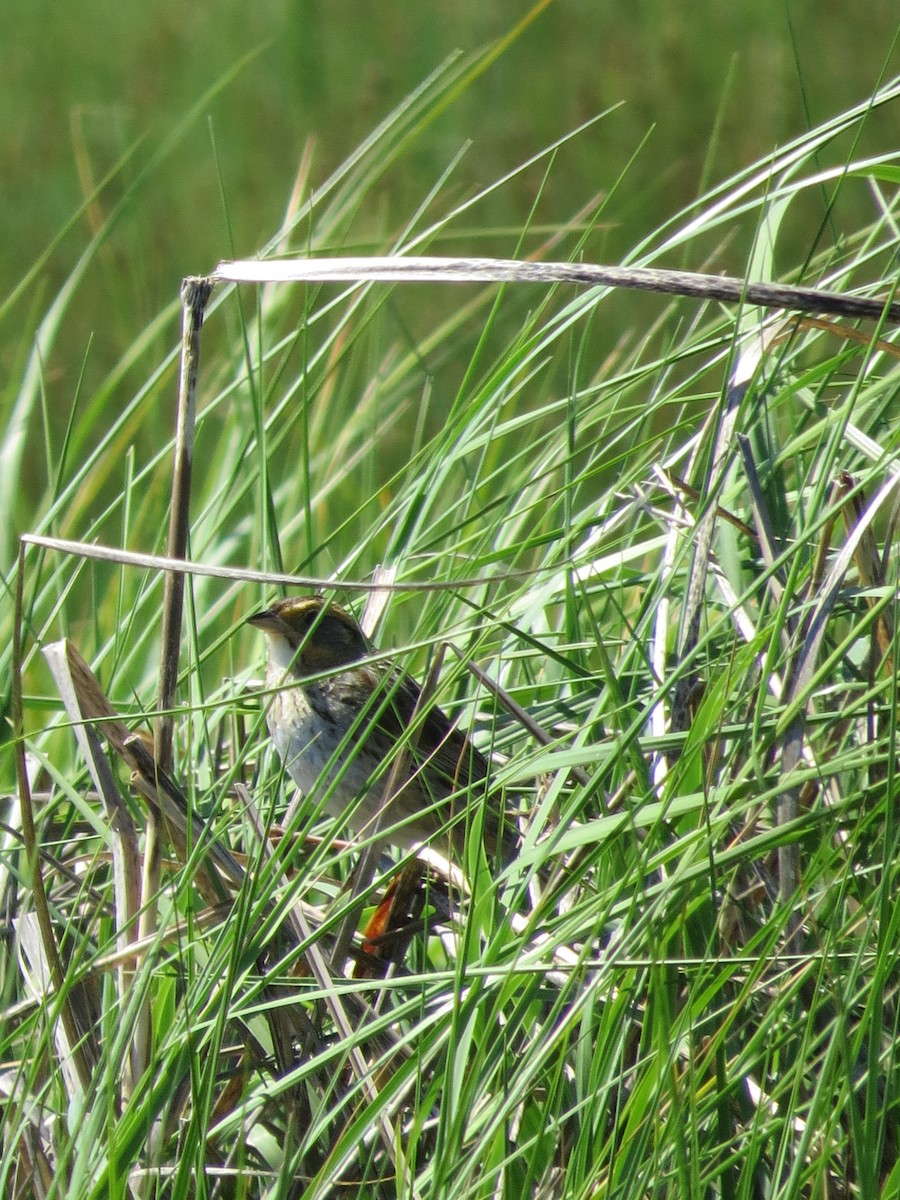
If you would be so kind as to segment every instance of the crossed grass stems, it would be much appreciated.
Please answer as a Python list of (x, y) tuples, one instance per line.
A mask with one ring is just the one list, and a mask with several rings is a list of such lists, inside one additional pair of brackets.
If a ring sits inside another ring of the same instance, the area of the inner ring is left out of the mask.
[[(884, 691), (877, 681), (894, 677), (894, 637), (888, 581), (889, 552), (896, 516), (894, 466), (871, 498), (847, 471), (839, 474), (817, 527), (820, 541), (807, 551), (813, 562), (802, 598), (790, 597), (788, 586), (795, 548), (778, 541), (751, 441), (736, 431), (742, 403), (761, 363), (775, 357), (793, 329), (771, 326), (741, 352), (724, 400), (694, 444), (694, 460), (683, 473), (690, 478), (711, 441), (707, 483), (701, 498), (670, 471), (657, 473), (657, 497), (635, 491), (624, 507), (652, 511), (668, 532), (667, 567), (685, 571), (684, 604), (674, 662), (667, 657), (668, 600), (660, 602), (651, 664), (660, 687), (650, 711), (657, 750), (651, 761), (637, 762), (614, 795), (598, 795), (598, 823), (549, 832), (544, 846), (570, 864), (552, 903), (583, 909), (591, 904), (591, 841), (615, 827), (648, 836), (627, 809), (630, 792), (665, 795), (666, 779), (686, 754), (697, 756), (711, 785), (724, 767), (743, 772), (745, 764), (714, 741), (698, 752), (690, 734), (716, 681), (704, 678), (703, 663), (718, 629), (705, 608), (710, 587), (718, 591), (733, 624), (753, 648), (753, 622), (717, 564), (712, 542), (718, 521), (735, 519), (718, 501), (736, 446), (753, 519), (744, 526), (763, 565), (761, 579), (775, 607), (786, 610), (781, 632), (783, 667), (777, 673), (754, 646), (752, 659), (782, 708), (769, 753), (758, 774), (761, 799), (739, 824), (716, 825), (726, 848), (714, 877), (731, 861), (739, 865), (720, 892), (722, 940), (753, 943), (768, 914), (783, 931), (775, 976), (801, 962), (812, 917), (800, 898), (801, 845), (790, 833), (805, 824), (817, 801), (842, 807), (831, 780), (819, 777), (823, 751), (812, 747), (811, 698), (821, 674), (820, 654), (837, 606), (846, 599), (846, 575), (855, 565), (868, 613), (852, 634), (870, 636), (873, 648), (866, 670), (873, 699)], [(324, 1094), (339, 1092), (346, 1118), (332, 1129), (332, 1150), (319, 1169), (349, 1171), (360, 1148), (348, 1133), (356, 1106), (368, 1102), (376, 1113), (373, 1155), (399, 1173), (394, 1126), (410, 1101), (410, 1080), (385, 1105), (382, 1081), (402, 1072), (414, 1049), (394, 1032), (409, 1016), (409, 1004), (385, 986), (372, 1005), (345, 985), (341, 964), (356, 925), (357, 897), (369, 894), (370, 878), (358, 877), (355, 891), (326, 918), (320, 907), (292, 898), (292, 880), (247, 787), (234, 788), (255, 838), (250, 873), (279, 882), (263, 893), (280, 897), (275, 904), (254, 905), (245, 865), (205, 822), (198, 821), (173, 775), (172, 750), (185, 572), (191, 471), (190, 452), (202, 319), (210, 282), (189, 281), (185, 290), (184, 350), (163, 621), (163, 662), (153, 751), (121, 724), (74, 649), (58, 646), (50, 655), (71, 722), (80, 727), (97, 789), (108, 809), (118, 882), (114, 910), (120, 948), (104, 965), (117, 968), (123, 1008), (140, 1002), (128, 994), (142, 946), (156, 945), (155, 900), (161, 885), (160, 862), (145, 864), (143, 888), (135, 871), (141, 858), (135, 829), (102, 764), (97, 729), (127, 764), (149, 811), (144, 857), (158, 855), (166, 829), (185, 879), (211, 906), (202, 921), (221, 919), (225, 910), (246, 929), (270, 923), (281, 931), (259, 960), (260, 995), (273, 1049), (269, 1054), (251, 1038), (231, 1052), (233, 1082), (270, 1069), (277, 1082), (270, 1098), (288, 1104), (288, 1123), (316, 1125), (297, 1080), (311, 1070)], [(505, 912), (508, 927), (521, 938), (509, 970), (541, 965), (550, 1009), (573, 1005), (572, 979), (588, 970), (608, 980), (615, 950), (607, 935), (583, 940), (546, 939), (539, 900), (531, 917)], [(102, 1052), (65, 982), (69, 973), (48, 912), (42, 922), (43, 952), (57, 991), (66, 1052), (80, 1087), (86, 1089)], [(339, 1061), (292, 993), (273, 980), (308, 971), (343, 1053)], [(880, 748), (892, 737), (893, 713), (874, 709), (862, 741), (873, 748), (870, 784), (890, 786), (894, 762)], [(147, 1018), (137, 1017), (126, 1058), (125, 1095), (145, 1073), (150, 1042)], [(531, 738), (553, 747), (558, 732), (528, 718), (499, 687), (494, 694)], [(27, 546), (100, 557), (102, 552), (42, 537), (25, 537), (20, 558), (20, 610)], [(216, 1110), (221, 1130), (235, 1129), (242, 1088), (221, 1091)], [(568, 764), (557, 792), (563, 806), (572, 789), (593, 786), (584, 766)], [(495, 900), (492, 883), (470, 900), (472, 924), (491, 937), (484, 899)], [(881, 448), (849, 423), (846, 434), (859, 452), (884, 465)], [(442, 941), (452, 976), (465, 955), (465, 930)], [(851, 718), (831, 724), (824, 747), (837, 753), (847, 736)], [(838, 519), (848, 527), (845, 544), (829, 566), (828, 549)], [(112, 553), (113, 560), (160, 567), (158, 558)], [(879, 553), (872, 529), (893, 503)], [(648, 855), (648, 877), (662, 887), (667, 872)], [(388, 769), (387, 791), (402, 773), (402, 756)], [(691, 549), (689, 566), (677, 563), (686, 530)], [(641, 1013), (635, 1010), (633, 1053), (639, 1055)], [(429, 967), (427, 952), (409, 965), (413, 976)], [(29, 797), (28, 777), (22, 761), (19, 791)], [(852, 855), (843, 833), (837, 833), (839, 854)], [(213, 573), (236, 579), (254, 574), (215, 569)], [(41, 861), (32, 822), (32, 864)], [(604, 1002), (618, 1002), (614, 983), (606, 988)], [(395, 975), (405, 970), (402, 953), (389, 968)], [(531, 863), (515, 883), (520, 898)], [(543, 851), (530, 847), (536, 864)], [(758, 1104), (770, 1103), (758, 1088)]]

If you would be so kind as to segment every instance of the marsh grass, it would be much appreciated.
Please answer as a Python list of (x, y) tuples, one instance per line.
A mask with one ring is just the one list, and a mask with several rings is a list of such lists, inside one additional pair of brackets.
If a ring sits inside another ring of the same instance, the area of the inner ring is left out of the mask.
[[(436, 699), (495, 756), (496, 777), (522, 805), (523, 854), (503, 873), (470, 856), (473, 895), (413, 941), (386, 977), (350, 978), (330, 961), (335, 932), (356, 902), (344, 887), (354, 852), (331, 844), (336, 830), (307, 806), (273, 839), (290, 794), (265, 738), (261, 644), (241, 622), (277, 589), (226, 578), (188, 574), (172, 775), (185, 803), (186, 825), (128, 912), (114, 878), (126, 843), (144, 870), (146, 811), (117, 755), (112, 768), (137, 833), (112, 830), (41, 653), (68, 636), (131, 729), (154, 730), (163, 572), (29, 545), (7, 584), (22, 594), (22, 730), (52, 942), (38, 930), (34, 867), (23, 848), (22, 805), (7, 803), (0, 861), (8, 925), (2, 967), (3, 1194), (54, 1196), (792, 1196), (897, 1193), (896, 557), (893, 553), (897, 367), (895, 329), (761, 317), (757, 311), (648, 296), (641, 326), (619, 327), (614, 290), (476, 286), (424, 303), (420, 286), (220, 288), (204, 327), (188, 556), (199, 564), (316, 576), (359, 611), (362, 598), (340, 582), (369, 579), (379, 563), (394, 574), (376, 639), (420, 678), (446, 643)], [(630, 263), (661, 266), (674, 251), (703, 265), (733, 224), (756, 230), (748, 279), (792, 279), (887, 298), (895, 286), (897, 153), (866, 161), (828, 156), (900, 94), (898, 82), (717, 188), (637, 246)], [(157, 406), (174, 388), (175, 350), (155, 356), (157, 325), (106, 380), (75, 403), (62, 445), (48, 435), (38, 357), (24, 383), (29, 438), (43, 443), (47, 479), (28, 532), (161, 553), (174, 448)], [(266, 251), (318, 253), (351, 243), (374, 185), (481, 65), (464, 60), (435, 75), (314, 193), (301, 178), (286, 220)], [(421, 250), (478, 204), (449, 199), (440, 180), (401, 234), (371, 251)], [(820, 250), (820, 221), (850, 188), (870, 197), (871, 221)], [(780, 229), (795, 205), (812, 212), (808, 262), (777, 265)], [(541, 726), (538, 739), (466, 668), (471, 659)], [(556, 231), (552, 257), (579, 256), (585, 214), (573, 212), (573, 227)], [(567, 864), (533, 909), (522, 902), (539, 869)], [(212, 844), (235, 856), (234, 879), (213, 866)], [(4, 677), (13, 677), (11, 612), (5, 614)], [(130, 396), (122, 384), (139, 362), (141, 381)]]

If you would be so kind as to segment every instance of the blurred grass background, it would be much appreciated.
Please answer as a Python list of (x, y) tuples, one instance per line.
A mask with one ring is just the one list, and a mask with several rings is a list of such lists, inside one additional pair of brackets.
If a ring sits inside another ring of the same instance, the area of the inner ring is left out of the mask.
[[(87, 237), (125, 194), (128, 205), (105, 250), (80, 287), (80, 302), (57, 344), (49, 377), (77, 379), (90, 335), (104, 327), (90, 354), (97, 367), (107, 366), (176, 292), (182, 276), (208, 270), (222, 257), (251, 255), (279, 224), (305, 145), (314, 138), (313, 186), (327, 175), (387, 113), (447, 56), (505, 35), (531, 5), (460, 0), (422, 5), (408, 0), (265, 0), (187, 7), (175, 0), (150, 0), (139, 7), (105, 0), (8, 0), (0, 58), (2, 275), (9, 285), (21, 278), (114, 166), (139, 143), (127, 162), (71, 229), (0, 328), (0, 356), (7, 375), (21, 356), (22, 334), (68, 275)], [(399, 170), (385, 175), (354, 233), (379, 239), (401, 225), (467, 139), (472, 142), (453, 178), (461, 195), (495, 179), (553, 140), (613, 104), (622, 107), (564, 150), (545, 185), (532, 223), (547, 226), (569, 219), (577, 203), (621, 184), (590, 254), (611, 262), (704, 189), (874, 90), (879, 75), (895, 73), (897, 9), (892, 0), (868, 0), (864, 6), (772, 0), (726, 5), (717, 0), (610, 0), (558, 0), (543, 12), (482, 79), (447, 109)], [(541, 178), (527, 173), (481, 202), (470, 239), (458, 224), (446, 252), (512, 253)], [(191, 107), (254, 49), (258, 54), (206, 105), (164, 166), (134, 189), (141, 168)], [(752, 229), (742, 230), (709, 267), (741, 273)], [(893, 111), (862, 135), (887, 145), (900, 138), (900, 115)], [(801, 258), (810, 251), (810, 230), (796, 233)], [(631, 299), (622, 298), (623, 328), (635, 312)]]

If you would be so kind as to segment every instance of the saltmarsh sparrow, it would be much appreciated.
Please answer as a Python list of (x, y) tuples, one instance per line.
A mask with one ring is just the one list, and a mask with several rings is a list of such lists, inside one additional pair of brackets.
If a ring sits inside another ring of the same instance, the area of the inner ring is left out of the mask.
[[(424, 843), (462, 855), (466, 827), (474, 811), (484, 806), (484, 841), (486, 853), (508, 862), (515, 853), (516, 839), (512, 826), (505, 826), (489, 785), (489, 766), (485, 758), (436, 705), (418, 713), (420, 689), (413, 679), (390, 662), (370, 660), (373, 652), (354, 617), (337, 605), (316, 596), (284, 599), (247, 619), (269, 638), (266, 689), (271, 690), (267, 719), (273, 743), (284, 765), (302, 793), (362, 836), (372, 835), (375, 815), (385, 805), (377, 838), (405, 849)], [(392, 777), (391, 765), (399, 752), (403, 766), (389, 798), (385, 791)]]

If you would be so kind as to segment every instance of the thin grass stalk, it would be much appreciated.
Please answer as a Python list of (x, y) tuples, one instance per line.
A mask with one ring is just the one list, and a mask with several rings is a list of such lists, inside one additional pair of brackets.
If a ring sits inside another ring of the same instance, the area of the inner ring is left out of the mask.
[(83, 1095), (89, 1092), (92, 1072), (71, 1006), (71, 996), (65, 985), (65, 976), (53, 927), (44, 881), (25, 753), (24, 720), (22, 693), (22, 667), (25, 546), (20, 542), (16, 576), (11, 707), (18, 791), (18, 802), (22, 825), (22, 837), (33, 903), (52, 991), (55, 995), (65, 1036), (71, 1051), (75, 1073)]
[(522, 262), (513, 260), (430, 257), (399, 255), (394, 257), (239, 260), (219, 263), (209, 280), (214, 281), (262, 283), (281, 282), (445, 282), (456, 283), (491, 282), (569, 283), (581, 286), (623, 288), (708, 301), (714, 300), (786, 311), (817, 313), (879, 321), (900, 322), (900, 303), (889, 297), (882, 301), (806, 287), (754, 282), (739, 278), (651, 268), (632, 268), (580, 263), (554, 262)]

